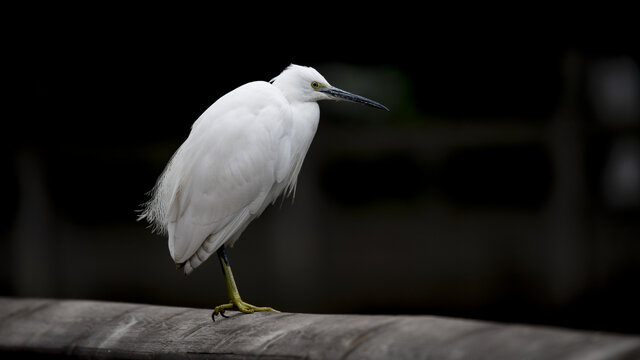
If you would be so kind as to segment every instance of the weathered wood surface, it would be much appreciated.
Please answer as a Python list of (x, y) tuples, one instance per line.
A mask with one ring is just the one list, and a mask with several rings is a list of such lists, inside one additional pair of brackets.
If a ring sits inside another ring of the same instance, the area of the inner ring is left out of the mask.
[(640, 359), (640, 337), (574, 331), (562, 329), (502, 324), (428, 316), (392, 316), (324, 315), (284, 313), (260, 313), (248, 315), (231, 312), (229, 319), (221, 318), (214, 323), (211, 319), (211, 310), (106, 302), (36, 299), (0, 298), (0, 356), (15, 356), (43, 355), (103, 358), (237, 359), (252, 358), (283, 359), (575, 359)]

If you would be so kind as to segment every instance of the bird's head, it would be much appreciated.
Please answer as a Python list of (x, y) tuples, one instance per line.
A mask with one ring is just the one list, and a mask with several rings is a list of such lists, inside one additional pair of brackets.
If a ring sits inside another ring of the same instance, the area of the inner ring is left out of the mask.
[(379, 103), (361, 96), (353, 94), (330, 85), (326, 79), (317, 71), (311, 67), (301, 66), (292, 64), (270, 82), (281, 90), (290, 101), (311, 102), (316, 102), (322, 100), (333, 100), (354, 102), (366, 105), (380, 109), (389, 110), (388, 108)]

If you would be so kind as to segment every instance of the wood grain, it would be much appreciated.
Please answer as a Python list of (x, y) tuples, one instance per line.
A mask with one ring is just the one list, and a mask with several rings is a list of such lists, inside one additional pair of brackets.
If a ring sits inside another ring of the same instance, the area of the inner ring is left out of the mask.
[(0, 298), (0, 352), (17, 357), (37, 356), (146, 359), (150, 358), (195, 359), (209, 358), (228, 359), (264, 358), (269, 359), (630, 359), (640, 359), (640, 337), (521, 325), (513, 325), (429, 316), (390, 316), (269, 313), (244, 314), (229, 312), (230, 317), (211, 321), (211, 310), (95, 301), (7, 298)]

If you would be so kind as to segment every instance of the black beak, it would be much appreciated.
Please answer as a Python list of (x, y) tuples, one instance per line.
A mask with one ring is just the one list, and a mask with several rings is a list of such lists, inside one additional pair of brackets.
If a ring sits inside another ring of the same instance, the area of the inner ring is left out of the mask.
[(390, 110), (385, 106), (377, 102), (361, 96), (353, 94), (349, 92), (333, 87), (328, 87), (326, 88), (322, 88), (318, 90), (328, 95), (336, 100), (344, 100), (357, 103), (388, 111)]

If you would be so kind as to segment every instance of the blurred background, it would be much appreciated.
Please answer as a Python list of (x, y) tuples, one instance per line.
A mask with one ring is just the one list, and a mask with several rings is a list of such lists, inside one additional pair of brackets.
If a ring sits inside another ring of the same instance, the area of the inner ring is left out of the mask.
[(3, 200), (0, 204), (0, 296), (92, 299), (209, 308), (226, 301), (226, 289), (215, 256), (188, 277), (175, 270), (164, 237), (151, 234), (147, 224), (136, 222), (137, 211), (173, 153), (188, 136), (192, 122), (221, 95), (251, 80), (270, 80), (291, 63), (314, 66), (335, 86), (377, 100), (392, 109), (389, 113), (353, 104), (323, 102), (319, 128), (299, 177), (295, 201), (281, 199), (249, 227), (229, 255), (244, 300), (290, 312), (392, 314), (427, 314), (633, 333), (640, 333), (640, 50), (621, 20), (613, 28), (597, 17), (589, 33), (560, 21), (561, 33), (540, 19), (523, 25), (515, 14), (509, 22), (453, 20), (439, 22), (437, 13), (418, 13), (411, 19), (362, 15), (356, 24), (339, 19), (305, 17), (287, 22), (282, 18), (250, 19), (220, 16), (195, 18), (166, 10), (161, 16), (152, 12), (86, 11), (60, 19), (42, 11), (19, 22), (9, 30), (8, 101), (1, 148)]

